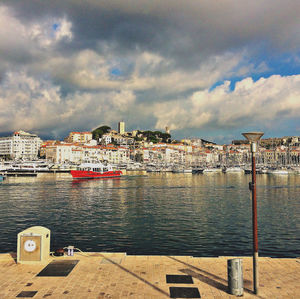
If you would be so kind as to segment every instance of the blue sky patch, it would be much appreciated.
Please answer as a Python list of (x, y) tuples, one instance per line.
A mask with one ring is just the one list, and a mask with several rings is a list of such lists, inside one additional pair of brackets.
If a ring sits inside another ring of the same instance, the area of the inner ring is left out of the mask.
[(60, 25), (61, 24), (55, 23), (52, 25), (52, 29), (55, 31), (57, 31), (59, 29)]
[(121, 70), (118, 68), (114, 68), (110, 70), (110, 74), (114, 76), (121, 76), (122, 74)]

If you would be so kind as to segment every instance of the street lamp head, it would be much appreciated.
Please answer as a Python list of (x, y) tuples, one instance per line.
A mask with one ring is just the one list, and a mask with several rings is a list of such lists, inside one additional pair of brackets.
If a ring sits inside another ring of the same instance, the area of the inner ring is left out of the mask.
[(247, 133), (242, 133), (242, 135), (251, 143), (256, 142), (265, 134), (262, 132), (249, 132)]
[(247, 133), (242, 133), (243, 136), (250, 142), (251, 146), (251, 152), (254, 153), (257, 151), (257, 141), (265, 134), (262, 132), (249, 132)]

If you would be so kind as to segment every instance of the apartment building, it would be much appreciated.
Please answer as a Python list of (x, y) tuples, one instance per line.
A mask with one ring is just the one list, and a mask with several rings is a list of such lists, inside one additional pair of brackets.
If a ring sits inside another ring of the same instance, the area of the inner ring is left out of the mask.
[(101, 141), (100, 139), (101, 143), (106, 145), (112, 143), (112, 136), (109, 134), (104, 134), (101, 139)]
[(276, 162), (276, 154), (274, 150), (263, 150), (262, 154), (263, 158), (263, 162), (267, 164), (272, 164)]
[(65, 142), (72, 143), (87, 143), (92, 140), (92, 133), (90, 132), (70, 132), (69, 136), (66, 139), (65, 137)]
[(32, 134), (21, 130), (16, 132), (10, 137), (4, 137), (0, 138), (0, 157), (8, 157), (12, 159), (16, 159), (31, 160), (37, 159), (42, 142), (42, 141), (36, 134)]
[(54, 163), (63, 163), (68, 162), (80, 164), (80, 163), (89, 161), (93, 162), (102, 161), (106, 161), (112, 164), (127, 163), (129, 160), (129, 151), (127, 148), (117, 147), (95, 146), (83, 146), (83, 145), (64, 143), (66, 144), (58, 144), (46, 146), (46, 159)]
[(54, 163), (74, 162), (75, 162), (74, 155), (73, 156), (74, 151), (76, 148), (76, 146), (72, 144), (52, 144), (54, 145), (49, 145), (45, 147), (46, 159)]

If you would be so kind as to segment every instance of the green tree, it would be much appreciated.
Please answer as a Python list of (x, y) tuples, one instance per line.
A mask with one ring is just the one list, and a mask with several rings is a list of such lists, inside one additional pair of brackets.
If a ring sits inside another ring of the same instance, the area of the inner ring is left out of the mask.
[(103, 136), (101, 135), (103, 135), (107, 133), (111, 130), (111, 127), (110, 127), (106, 125), (102, 126), (101, 126), (94, 130), (92, 132), (93, 139), (97, 140)]

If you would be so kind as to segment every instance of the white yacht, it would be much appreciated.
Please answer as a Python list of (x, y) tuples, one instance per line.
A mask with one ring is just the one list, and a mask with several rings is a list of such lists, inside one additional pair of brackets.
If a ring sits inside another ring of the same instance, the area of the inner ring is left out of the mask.
[(269, 169), (267, 172), (267, 174), (280, 175), (288, 175), (289, 173), (289, 171), (285, 169)]
[(219, 173), (223, 170), (220, 168), (213, 168), (215, 167), (209, 168), (210, 167), (206, 168), (203, 170), (203, 173)]
[(244, 170), (240, 167), (238, 166), (234, 166), (236, 167), (229, 167), (225, 169), (226, 174), (227, 173), (231, 173), (233, 172), (237, 173), (244, 172)]
[(9, 172), (38, 172), (49, 171), (49, 166), (50, 166), (47, 162), (43, 161), (20, 161), (17, 161), (13, 162), (5, 162), (0, 168), (4, 169)]

